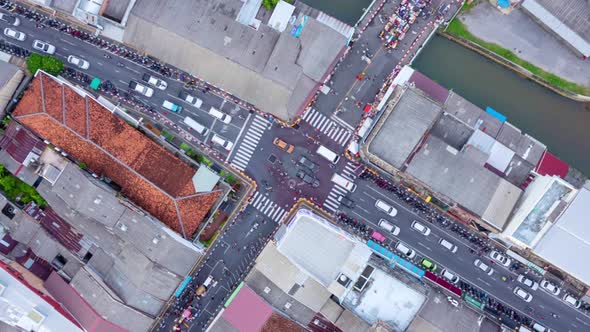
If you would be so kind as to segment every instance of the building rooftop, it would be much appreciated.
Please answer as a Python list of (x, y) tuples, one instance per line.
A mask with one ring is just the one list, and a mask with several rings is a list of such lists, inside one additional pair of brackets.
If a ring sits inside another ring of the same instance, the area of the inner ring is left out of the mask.
[(315, 279), (326, 288), (331, 289), (341, 274), (352, 280), (357, 280), (372, 252), (363, 244), (355, 240), (349, 235), (330, 223), (315, 215), (310, 210), (299, 210), (287, 227), (286, 233), (278, 240), (277, 250), (286, 257), (295, 265)]
[(2, 305), (0, 309), (0, 320), (11, 326), (14, 326), (26, 331), (44, 331), (51, 332), (74, 331), (84, 331), (71, 315), (64, 310), (50, 297), (42, 293), (26, 282), (22, 278), (18, 272), (3, 262), (0, 262), (0, 283), (2, 287)]
[(468, 148), (462, 151), (456, 150), (437, 137), (430, 136), (408, 166), (406, 172), (439, 193), (451, 199), (462, 207), (479, 216), (485, 221), (497, 229), (502, 229), (521, 194), (522, 190), (484, 167), (487, 155), (475, 148)]
[(129, 5), (132, 0), (120, 0), (114, 1), (106, 1), (106, 8), (102, 9), (101, 15), (110, 19), (118, 23), (121, 23), (124, 17)]
[(534, 253), (586, 284), (590, 284), (590, 267), (586, 264), (580, 264), (580, 256), (573, 253), (586, 253), (590, 252), (590, 229), (587, 222), (590, 211), (590, 190), (584, 188), (579, 191), (577, 195), (554, 225), (549, 229), (533, 249)]
[[(182, 0), (161, 1), (153, 0), (139, 0), (131, 12), (124, 35), (124, 41), (225, 90), (266, 112), (285, 120), (294, 118), (312, 96), (315, 88), (327, 73), (347, 44), (347, 38), (335, 30), (319, 22), (314, 17), (307, 17), (303, 23), (301, 16), (295, 22), (302, 27), (292, 34), (293, 24), (289, 23), (285, 30), (281, 33), (262, 23), (257, 29), (236, 21), (244, 2), (237, 0), (196, 0), (188, 3)], [(163, 42), (153, 43), (154, 38)], [(195, 62), (195, 57), (201, 61)]]
[(46, 74), (40, 72), (36, 77), (13, 113), (14, 117), (42, 137), (69, 154), (77, 160), (84, 163), (94, 172), (109, 178), (122, 188), (122, 193), (158, 219), (183, 236), (188, 237), (194, 233), (221, 193), (217, 191), (208, 193), (196, 193), (192, 180), (195, 170), (113, 114), (88, 95), (82, 95), (69, 86)]
[(369, 152), (397, 168), (402, 169), (407, 160), (439, 116), (442, 109), (440, 105), (424, 95), (421, 91), (411, 88), (409, 88), (402, 93), (401, 97), (397, 103), (389, 105), (384, 115), (385, 119), (379, 121), (383, 123), (378, 132), (369, 143)]
[(544, 25), (550, 29), (585, 56), (590, 56), (590, 3), (586, 0), (571, 0), (565, 1), (543, 0), (524, 0), (522, 6), (526, 11), (537, 18)]

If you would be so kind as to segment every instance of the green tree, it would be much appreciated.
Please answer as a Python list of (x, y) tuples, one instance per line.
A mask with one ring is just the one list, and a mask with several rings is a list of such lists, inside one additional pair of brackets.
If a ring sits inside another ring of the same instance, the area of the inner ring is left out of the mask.
[(262, 4), (265, 9), (270, 11), (270, 10), (274, 9), (280, 0), (263, 0), (262, 3)]
[(33, 74), (35, 74), (39, 68), (40, 70), (42, 66), (42, 64), (43, 56), (39, 54), (35, 53), (31, 54), (26, 60), (27, 67), (29, 71)]
[(60, 74), (64, 69), (64, 65), (62, 61), (57, 58), (53, 56), (47, 55), (45, 56), (35, 53), (27, 58), (26, 62), (28, 70), (33, 74), (34, 74), (40, 69), (52, 75), (56, 76)]

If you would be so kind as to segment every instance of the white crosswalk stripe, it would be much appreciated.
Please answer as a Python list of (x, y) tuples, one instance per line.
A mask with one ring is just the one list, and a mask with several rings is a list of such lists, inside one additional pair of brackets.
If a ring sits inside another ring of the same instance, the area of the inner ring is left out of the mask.
[(270, 122), (261, 116), (255, 115), (238, 147), (234, 148), (237, 149), (230, 163), (243, 172), (245, 170), (251, 158), (255, 152), (258, 144), (265, 131), (266, 131)]
[(302, 119), (340, 145), (345, 146), (348, 141), (352, 136), (352, 132), (347, 128), (342, 127), (341, 125), (329, 118), (312, 108), (303, 115)]
[(348, 161), (343, 170), (343, 173), (348, 177), (353, 180), (357, 178), (356, 173), (355, 171), (357, 167), (353, 163), (349, 162)]
[(339, 209), (340, 203), (338, 200), (338, 197), (346, 194), (346, 190), (336, 185), (335, 184), (332, 188), (323, 204), (323, 207), (334, 212)]
[(250, 205), (268, 217), (272, 220), (276, 222), (280, 222), (285, 214), (286, 215), (287, 211), (273, 202), (268, 198), (264, 195), (256, 191), (250, 201)]

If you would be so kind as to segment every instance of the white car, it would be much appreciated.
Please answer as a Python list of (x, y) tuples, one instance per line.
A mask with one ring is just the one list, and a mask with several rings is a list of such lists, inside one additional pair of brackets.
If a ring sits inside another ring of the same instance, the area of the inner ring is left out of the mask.
[(201, 107), (203, 103), (202, 100), (184, 91), (180, 91), (178, 97), (183, 100), (192, 105), (198, 108), (200, 108)]
[(441, 272), (441, 276), (446, 279), (453, 284), (455, 284), (459, 282), (460, 278), (455, 274), (447, 269), (443, 269)]
[(26, 34), (10, 28), (5, 28), (4, 31), (4, 35), (10, 38), (20, 41), (24, 41), (26, 38)]
[(511, 260), (499, 252), (495, 250), (490, 253), (490, 257), (497, 262), (506, 267), (510, 266), (511, 262)]
[(492, 275), (494, 271), (491, 267), (485, 264), (485, 263), (478, 259), (476, 259), (473, 264), (484, 272), (489, 275)]
[(144, 74), (142, 77), (142, 80), (155, 87), (161, 90), (165, 90), (167, 87), (167, 82), (164, 81), (156, 77), (152, 76), (148, 74)]
[(450, 251), (452, 253), (456, 253), (458, 249), (457, 245), (456, 245), (449, 241), (445, 239), (442, 238), (439, 240), (439, 244)]
[(517, 287), (514, 288), (513, 293), (522, 299), (526, 302), (531, 302), (533, 297), (532, 295), (521, 288), (517, 286)]
[(580, 301), (574, 297), (567, 293), (563, 296), (563, 300), (569, 305), (576, 308), (580, 308), (581, 304), (581, 301)]
[(430, 228), (419, 222), (414, 220), (411, 225), (411, 228), (419, 232), (425, 236), (428, 236), (431, 232)]
[(538, 284), (538, 283), (528, 278), (523, 275), (519, 275), (517, 278), (517, 281), (527, 286), (533, 290), (537, 290), (539, 285)]
[(67, 59), (67, 62), (81, 69), (87, 70), (88, 69), (90, 65), (88, 61), (85, 60), (80, 58), (73, 55), (69, 55)]
[(130, 81), (129, 86), (131, 89), (139, 93), (148, 97), (150, 97), (153, 95), (154, 91), (152, 88), (145, 86), (139, 83), (134, 81)]
[(386, 213), (390, 216), (393, 217), (397, 215), (397, 211), (394, 207), (390, 205), (386, 202), (381, 200), (377, 200), (375, 204), (375, 207)]
[(52, 45), (46, 42), (39, 40), (35, 40), (33, 44), (33, 48), (47, 54), (54, 54), (56, 49), (55, 46)]
[(19, 18), (12, 15), (9, 15), (4, 13), (0, 13), (0, 20), (5, 22), (11, 25), (15, 26), (19, 26), (20, 24), (20, 20)]
[(545, 290), (551, 294), (556, 296), (559, 295), (561, 289), (554, 284), (547, 280), (543, 279), (540, 283), (540, 286)]

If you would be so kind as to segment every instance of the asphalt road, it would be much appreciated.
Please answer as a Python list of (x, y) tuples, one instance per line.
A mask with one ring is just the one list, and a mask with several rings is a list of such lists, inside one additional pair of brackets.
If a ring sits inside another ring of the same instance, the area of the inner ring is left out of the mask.
[[(387, 76), (405, 50), (403, 44), (393, 53), (378, 51), (380, 42), (375, 35), (366, 34), (361, 38), (333, 77), (336, 94), (320, 96), (314, 105), (319, 111), (317, 115), (311, 116), (296, 128), (283, 128), (212, 93), (194, 92), (205, 102), (199, 110), (175, 98), (184, 85), (169, 79), (166, 91), (155, 90), (153, 98), (140, 98), (159, 112), (161, 116), (187, 130), (182, 123), (184, 116), (190, 116), (215, 132), (235, 143), (233, 150), (228, 152), (214, 145), (231, 163), (244, 165), (244, 171), (260, 185), (249, 206), (220, 237), (196, 273), (190, 287), (195, 287), (211, 275), (217, 282), (202, 299), (193, 299), (190, 290), (168, 310), (160, 326), (162, 331), (169, 331), (173, 320), (178, 317), (176, 311), (193, 303), (199, 313), (193, 321), (187, 323), (186, 328), (192, 331), (202, 330), (216, 314), (224, 300), (247, 272), (257, 254), (277, 227), (281, 218), (297, 198), (306, 197), (326, 206), (328, 200), (339, 192), (330, 179), (333, 173), (351, 176), (357, 166), (342, 158), (335, 166), (316, 154), (315, 150), (320, 143), (339, 153), (343, 151), (351, 131), (360, 117), (358, 110), (345, 111), (348, 124), (333, 118), (333, 110), (354, 100), (369, 102), (380, 85), (380, 79)], [(499, 300), (557, 331), (578, 331), (590, 329), (590, 319), (581, 312), (570, 307), (561, 300), (541, 290), (530, 291), (534, 298), (528, 305), (511, 293), (517, 282), (502, 282), (501, 276), (512, 276), (511, 272), (494, 264), (495, 274), (489, 276), (476, 269), (473, 262), (477, 257), (468, 250), (470, 245), (447, 230), (431, 224), (432, 233), (426, 237), (411, 229), (409, 225), (414, 220), (422, 220), (407, 205), (365, 180), (356, 179), (358, 189), (349, 196), (358, 204), (352, 211), (338, 205), (331, 209), (339, 209), (377, 229), (378, 220), (386, 216), (374, 208), (375, 199), (383, 199), (396, 206), (400, 213), (389, 220), (402, 228), (398, 238), (386, 233), (390, 245), (401, 240), (419, 252), (420, 257), (426, 256), (460, 275), (462, 279), (476, 285)], [(30, 21), (22, 18), (22, 24), (16, 29), (28, 35), (25, 42), (8, 40), (12, 43), (30, 49), (34, 39), (40, 39), (57, 46), (57, 56), (64, 59), (71, 53), (90, 61), (89, 75), (113, 82), (118, 88), (126, 90), (130, 80), (140, 80), (142, 75), (150, 71), (136, 64), (114, 56), (110, 59), (104, 57), (104, 51), (53, 29), (39, 29)], [(309, 175), (320, 182), (316, 188), (296, 176), (302, 168), (297, 162), (303, 155), (318, 165), (317, 170)], [(233, 116), (232, 124), (226, 125), (221, 123), (206, 112), (212, 105)], [(164, 111), (160, 106), (164, 100), (174, 100), (186, 109), (180, 114)], [(437, 243), (440, 238), (446, 238), (460, 247), (454, 255), (444, 249)], [(289, 153), (272, 144), (276, 136), (295, 146), (293, 153)], [(377, 77), (364, 83), (355, 81), (355, 77), (362, 70)], [(365, 48), (375, 55), (369, 67), (360, 55)], [(202, 137), (193, 132), (197, 138), (209, 145), (212, 134)], [(418, 20), (416, 31), (428, 23)], [(559, 319), (552, 318), (550, 313), (558, 313)], [(0, 28), (6, 28), (6, 24), (0, 21)], [(124, 67), (117, 66), (117, 62), (124, 62)], [(370, 31), (379, 31), (378, 25)]]

